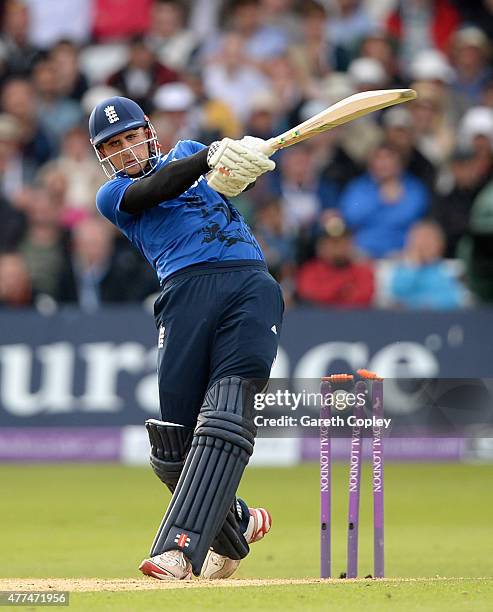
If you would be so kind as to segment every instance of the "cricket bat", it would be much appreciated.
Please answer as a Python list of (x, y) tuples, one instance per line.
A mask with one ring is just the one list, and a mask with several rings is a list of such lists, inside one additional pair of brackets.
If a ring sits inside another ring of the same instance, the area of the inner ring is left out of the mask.
[(375, 111), (394, 105), (410, 101), (418, 97), (414, 89), (389, 89), (387, 90), (379, 90), (357, 93), (340, 101), (293, 128), (267, 141), (263, 152), (269, 156), (278, 150), (295, 144), (327, 130), (334, 128)]

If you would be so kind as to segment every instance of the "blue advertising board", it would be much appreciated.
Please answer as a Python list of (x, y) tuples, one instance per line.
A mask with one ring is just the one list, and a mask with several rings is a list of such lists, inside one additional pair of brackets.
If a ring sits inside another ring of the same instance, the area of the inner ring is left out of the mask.
[[(47, 317), (31, 311), (0, 312), (0, 427), (65, 427), (82, 426), (93, 427), (141, 424), (146, 418), (159, 417), (155, 370), (156, 366), (157, 335), (152, 316), (141, 308), (106, 308), (92, 316), (73, 310), (64, 310)], [(479, 310), (448, 313), (369, 311), (342, 311), (299, 308), (287, 311), (281, 337), (281, 346), (272, 373), (273, 377), (297, 379), (316, 378), (330, 372), (354, 370), (364, 367), (390, 378), (437, 377), (485, 378), (493, 376), (493, 311)]]

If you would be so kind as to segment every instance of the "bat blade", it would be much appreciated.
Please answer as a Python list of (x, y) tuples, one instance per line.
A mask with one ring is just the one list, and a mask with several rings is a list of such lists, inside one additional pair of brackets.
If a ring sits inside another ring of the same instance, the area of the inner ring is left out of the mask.
[(375, 111), (394, 105), (410, 101), (416, 98), (416, 92), (411, 89), (390, 89), (357, 93), (336, 103), (295, 127), (267, 141), (265, 148), (265, 154), (270, 155), (276, 151), (311, 137), (317, 134), (339, 126)]

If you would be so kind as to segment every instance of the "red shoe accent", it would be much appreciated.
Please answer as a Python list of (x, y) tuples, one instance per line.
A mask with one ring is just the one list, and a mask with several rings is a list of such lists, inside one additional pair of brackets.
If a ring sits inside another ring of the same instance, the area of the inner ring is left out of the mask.
[(140, 564), (139, 569), (143, 574), (149, 576), (160, 579), (166, 579), (173, 578), (173, 576), (155, 564), (149, 559), (146, 559)]
[(250, 543), (256, 542), (260, 540), (267, 534), (270, 529), (272, 524), (272, 520), (270, 515), (268, 511), (263, 508), (249, 508), (250, 515), (253, 519), (254, 523), (251, 535), (247, 540)]
[[(151, 559), (146, 559), (139, 565), (139, 570), (145, 575), (162, 580), (175, 579), (176, 581), (177, 577), (170, 572), (165, 570), (159, 566), (154, 563)], [(188, 577), (192, 576), (190, 574)]]

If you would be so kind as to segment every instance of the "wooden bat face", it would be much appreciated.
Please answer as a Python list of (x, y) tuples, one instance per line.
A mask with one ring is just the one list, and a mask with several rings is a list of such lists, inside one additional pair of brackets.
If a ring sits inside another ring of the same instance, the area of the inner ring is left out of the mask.
[(412, 100), (416, 98), (416, 92), (411, 89), (391, 89), (363, 92), (353, 95), (340, 101), (295, 127), (278, 136), (266, 141), (265, 154), (270, 155), (277, 150), (302, 141), (324, 131), (331, 129), (380, 109)]

